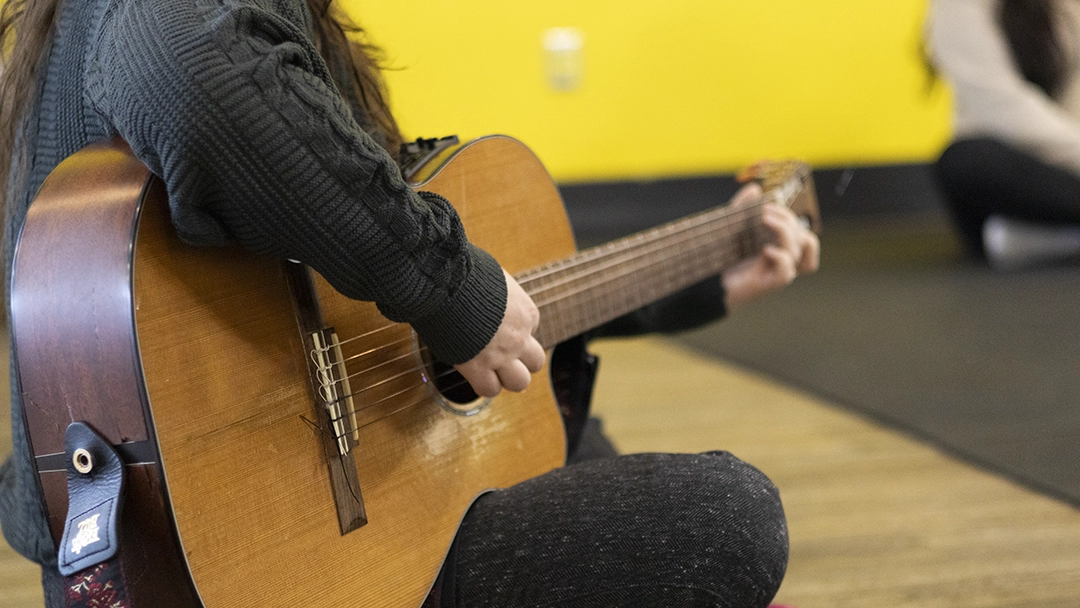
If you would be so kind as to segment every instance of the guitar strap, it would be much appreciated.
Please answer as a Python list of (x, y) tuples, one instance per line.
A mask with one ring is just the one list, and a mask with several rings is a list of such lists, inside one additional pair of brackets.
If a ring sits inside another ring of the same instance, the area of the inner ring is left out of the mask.
[(70, 576), (64, 576), (66, 608), (132, 608), (124, 581), (119, 558), (114, 558)]
[(65, 447), (69, 505), (64, 531), (60, 544), (58, 558), (60, 574), (64, 575), (66, 608), (132, 608), (118, 549), (121, 511), (124, 483), (124, 469), (122, 460), (112, 445), (85, 423), (75, 422), (68, 426), (65, 433)]

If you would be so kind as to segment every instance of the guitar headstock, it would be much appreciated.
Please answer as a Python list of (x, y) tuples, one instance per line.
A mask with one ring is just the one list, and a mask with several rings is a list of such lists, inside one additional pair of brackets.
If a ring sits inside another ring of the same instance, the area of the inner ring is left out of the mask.
[(741, 171), (736, 178), (743, 183), (753, 181), (758, 182), (767, 196), (771, 196), (775, 202), (789, 207), (796, 215), (804, 220), (812, 231), (820, 234), (821, 224), (814, 183), (809, 165), (801, 161), (791, 160), (776, 161), (769, 160), (759, 162)]

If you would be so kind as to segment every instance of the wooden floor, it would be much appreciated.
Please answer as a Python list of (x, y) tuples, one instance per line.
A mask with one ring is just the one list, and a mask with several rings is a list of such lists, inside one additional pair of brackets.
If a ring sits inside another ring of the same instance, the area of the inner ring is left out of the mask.
[[(696, 356), (665, 341), (652, 338), (595, 344), (603, 361), (595, 407), (609, 431), (623, 451), (702, 451), (725, 448), (766, 472), (780, 487), (791, 529), (792, 553), (787, 577), (776, 601), (800, 608), (961, 608), (1080, 607), (1080, 511), (945, 456), (938, 451), (762, 377)], [(4, 545), (0, 547), (0, 606), (7, 608), (41, 607), (37, 570)], [(11, 450), (6, 425), (0, 425), (0, 454)]]
[(775, 602), (805, 608), (845, 608), (1080, 607), (1080, 511), (949, 458), (938, 451), (759, 376), (699, 358), (668, 343), (649, 339), (596, 345), (602, 360), (596, 407), (622, 451), (700, 451), (725, 448), (764, 471), (779, 487), (789, 521), (792, 546), (788, 574)]

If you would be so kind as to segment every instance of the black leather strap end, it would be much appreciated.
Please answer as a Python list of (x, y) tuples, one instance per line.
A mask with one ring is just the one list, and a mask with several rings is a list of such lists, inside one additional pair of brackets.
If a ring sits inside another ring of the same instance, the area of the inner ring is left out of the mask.
[(65, 437), (69, 506), (58, 558), (60, 572), (67, 576), (110, 559), (116, 555), (119, 547), (119, 523), (123, 485), (123, 463), (115, 449), (89, 426), (81, 422), (75, 422), (68, 426)]

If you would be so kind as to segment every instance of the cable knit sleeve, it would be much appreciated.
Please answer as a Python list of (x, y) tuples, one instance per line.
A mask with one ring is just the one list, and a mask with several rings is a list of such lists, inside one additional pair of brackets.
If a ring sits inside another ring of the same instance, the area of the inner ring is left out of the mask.
[(259, 0), (118, 0), (103, 20), (88, 73), (88, 90), (92, 103), (168, 188), (173, 221), (182, 239), (194, 244), (213, 245), (236, 240), (262, 255), (301, 260), (322, 274), (342, 295), (375, 302), (387, 318), (411, 323), (434, 352), (447, 363), (465, 362), (485, 346), (499, 326), (506, 304), (506, 284), (499, 265), (487, 254), (469, 244), (457, 214), (445, 199), (431, 193), (417, 194), (403, 181), (392, 159), (356, 124), (308, 35), (302, 2)]
[(1049, 162), (1080, 173), (1080, 122), (1058, 103), (1032, 84), (1026, 81), (1015, 66), (1005, 37), (998, 23), (1000, 0), (933, 0), (929, 25), (930, 50), (933, 61), (954, 88), (956, 107), (956, 136), (960, 137), (977, 135), (994, 137), (1028, 151)]

